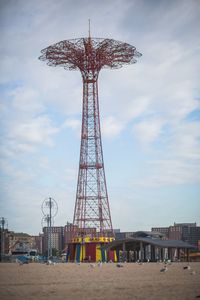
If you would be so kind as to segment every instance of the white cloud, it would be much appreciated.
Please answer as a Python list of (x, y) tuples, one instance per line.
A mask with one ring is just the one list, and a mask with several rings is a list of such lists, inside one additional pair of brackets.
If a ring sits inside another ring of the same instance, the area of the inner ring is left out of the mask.
[(63, 123), (62, 127), (64, 128), (67, 127), (65, 128), (70, 128), (74, 130), (78, 130), (76, 131), (80, 132), (81, 125), (81, 121), (78, 119), (68, 119)]
[(44, 105), (39, 100), (39, 96), (37, 91), (32, 88), (24, 87), (19, 87), (12, 91), (11, 91), (10, 95), (12, 98), (13, 99), (12, 104), (14, 109), (23, 111), (24, 112), (33, 114), (41, 112), (44, 110)]
[(200, 150), (199, 152), (200, 146), (200, 122), (196, 121), (192, 121), (194, 122), (184, 122), (180, 123), (174, 128), (170, 138), (168, 142), (168, 147), (169, 153), (174, 154), (172, 155), (177, 156), (182, 159), (187, 161), (191, 161), (191, 163), (196, 162), (196, 166), (200, 165), (199, 164), (200, 158)]
[[(200, 150), (200, 122), (195, 121), (191, 122), (183, 122), (175, 125), (177, 126), (172, 126), (167, 132), (163, 133), (164, 144), (162, 147), (162, 152), (157, 152), (158, 156), (155, 160), (155, 157), (148, 161), (146, 165), (146, 172), (141, 180), (135, 180), (134, 184), (136, 185), (150, 187), (166, 186), (170, 186), (196, 183), (200, 182)], [(144, 131), (148, 133), (148, 125)]]
[(103, 136), (108, 138), (109, 137), (113, 138), (119, 135), (123, 129), (124, 128), (124, 124), (118, 120), (115, 119), (115, 117), (111, 116), (104, 118), (102, 124), (102, 132)]
[(143, 114), (149, 112), (147, 113), (151, 113), (152, 112), (148, 111), (148, 108), (150, 104), (150, 98), (146, 97), (136, 97), (138, 98), (134, 99), (128, 103), (127, 102), (127, 106), (124, 107), (125, 111), (124, 115), (123, 113), (125, 119), (131, 120), (141, 116)]
[(15, 118), (15, 109), (11, 114), (13, 116), (12, 120), (6, 118), (3, 122), (4, 130), (2, 134), (1, 149), (1, 155), (7, 159), (14, 158), (18, 155), (21, 155), (27, 153), (35, 153), (35, 151), (39, 151), (42, 147), (50, 147), (54, 145), (54, 136), (59, 133), (60, 130), (59, 127), (55, 126), (52, 121), (47, 115), (43, 115), (36, 117), (24, 114), (16, 114)]
[(171, 159), (156, 160), (149, 162), (148, 168), (151, 170), (150, 174), (144, 175), (143, 179), (138, 181), (137, 180), (134, 182), (134, 186), (139, 186), (144, 188), (153, 187), (167, 187), (181, 185), (198, 183), (200, 180), (200, 169), (198, 165), (171, 158)]
[(25, 122), (14, 124), (12, 124), (12, 128), (8, 136), (9, 138), (14, 139), (21, 142), (26, 144), (26, 143), (35, 145), (39, 144), (52, 145), (52, 143), (51, 136), (57, 133), (58, 132), (58, 128), (52, 126), (51, 121), (47, 116), (41, 116)]
[(150, 120), (142, 121), (138, 123), (133, 127), (133, 131), (134, 135), (140, 142), (146, 146), (147, 145), (155, 141), (160, 137), (162, 130), (162, 126), (164, 125), (164, 121), (160, 119), (152, 119)]

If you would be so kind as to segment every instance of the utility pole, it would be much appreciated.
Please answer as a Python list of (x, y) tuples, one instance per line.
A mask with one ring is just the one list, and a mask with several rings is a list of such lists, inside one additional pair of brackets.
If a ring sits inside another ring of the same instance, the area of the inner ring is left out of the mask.
[(42, 210), (44, 217), (42, 218), (42, 222), (43, 224), (43, 220), (47, 225), (47, 259), (49, 260), (50, 257), (52, 257), (52, 223), (53, 219), (57, 213), (58, 209), (58, 206), (55, 200), (51, 197), (49, 197), (44, 200), (42, 204)]
[(5, 218), (3, 217), (0, 218), (1, 235), (1, 261), (5, 260), (4, 259), (5, 251), (5, 225), (7, 222)]

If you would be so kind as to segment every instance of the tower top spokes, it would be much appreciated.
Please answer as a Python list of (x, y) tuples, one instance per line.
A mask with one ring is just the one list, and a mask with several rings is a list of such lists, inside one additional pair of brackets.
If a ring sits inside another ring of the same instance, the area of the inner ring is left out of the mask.
[(42, 50), (42, 54), (39, 58), (40, 60), (47, 61), (48, 66), (60, 66), (67, 70), (80, 70), (83, 76), (89, 72), (99, 72), (103, 68), (107, 68), (114, 69), (122, 67), (124, 65), (129, 64), (136, 63), (136, 58), (140, 57), (141, 53), (137, 52), (135, 47), (129, 44), (111, 39), (93, 38), (90, 37), (90, 27), (89, 30), (89, 38), (82, 38), (66, 40), (61, 41), (50, 46)]

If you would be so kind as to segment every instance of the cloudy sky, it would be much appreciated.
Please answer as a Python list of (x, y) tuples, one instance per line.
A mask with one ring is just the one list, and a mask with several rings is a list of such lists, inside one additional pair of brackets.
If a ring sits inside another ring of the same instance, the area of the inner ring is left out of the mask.
[(52, 196), (58, 203), (58, 212), (53, 225), (65, 225), (67, 221), (72, 221), (76, 190), (80, 143), (80, 132), (82, 101), (82, 83), (80, 73), (47, 66), (44, 62), (38, 60), (41, 49), (62, 40), (88, 36), (88, 19), (91, 18), (91, 33), (92, 37), (111, 38), (134, 45), (143, 55), (136, 64), (127, 66), (117, 70), (102, 70), (99, 77), (99, 92), (104, 159), (113, 226), (124, 231), (148, 230), (153, 226), (168, 226), (176, 222), (197, 222), (200, 226), (200, 85), (199, 81), (200, 65), (200, 1), (111, 0), (59, 0), (55, 1), (43, 0), (28, 1), (22, 0), (0, 0), (0, 35), (1, 39), (0, 52), (0, 75), (1, 147), (0, 152), (1, 174), (0, 216), (8, 219), (9, 229), (34, 234), (41, 232), (41, 204), (46, 197)]

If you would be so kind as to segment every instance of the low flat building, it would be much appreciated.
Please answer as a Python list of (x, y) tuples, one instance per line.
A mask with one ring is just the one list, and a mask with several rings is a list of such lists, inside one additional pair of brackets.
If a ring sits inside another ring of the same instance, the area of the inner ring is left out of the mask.
[(189, 261), (190, 250), (192, 250), (196, 248), (192, 245), (180, 240), (169, 240), (163, 239), (159, 232), (153, 232), (141, 231), (137, 232), (131, 237), (120, 240), (116, 240), (103, 247), (107, 250), (112, 250), (116, 251), (118, 261), (136, 262), (137, 261), (153, 261), (151, 262), (169, 260), (174, 261), (181, 260), (185, 261)]

